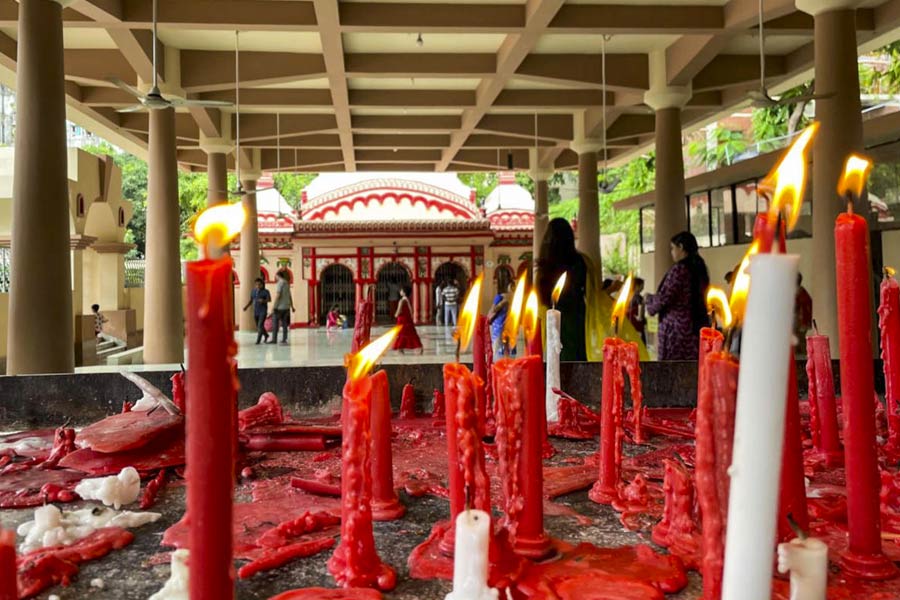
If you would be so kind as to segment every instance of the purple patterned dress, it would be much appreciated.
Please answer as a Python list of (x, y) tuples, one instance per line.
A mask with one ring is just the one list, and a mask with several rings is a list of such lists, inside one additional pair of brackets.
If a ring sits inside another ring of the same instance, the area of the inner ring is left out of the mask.
[(658, 343), (658, 360), (696, 360), (698, 356), (699, 336), (694, 328), (691, 310), (691, 278), (688, 266), (677, 262), (665, 275), (656, 294), (648, 295), (646, 299), (646, 312), (651, 315), (659, 314)]

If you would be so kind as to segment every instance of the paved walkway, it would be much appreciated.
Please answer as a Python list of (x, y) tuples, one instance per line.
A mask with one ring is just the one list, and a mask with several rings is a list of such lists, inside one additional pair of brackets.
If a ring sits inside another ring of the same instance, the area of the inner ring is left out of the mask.
[[(240, 368), (307, 366), (343, 366), (345, 354), (350, 351), (353, 329), (327, 331), (323, 328), (313, 329), (294, 329), (289, 332), (289, 344), (255, 344), (256, 334), (249, 332), (238, 332), (236, 336), (239, 347), (237, 359)], [(388, 351), (382, 362), (386, 364), (443, 364), (453, 359), (456, 345), (452, 337), (452, 329), (439, 326), (421, 326), (417, 328), (424, 346), (422, 354)], [(165, 368), (177, 369), (179, 365), (128, 365), (119, 366), (78, 367), (77, 372), (101, 372), (127, 370), (138, 371)], [(387, 331), (389, 327), (373, 327), (372, 339)], [(462, 355), (463, 362), (472, 362), (471, 349)]]

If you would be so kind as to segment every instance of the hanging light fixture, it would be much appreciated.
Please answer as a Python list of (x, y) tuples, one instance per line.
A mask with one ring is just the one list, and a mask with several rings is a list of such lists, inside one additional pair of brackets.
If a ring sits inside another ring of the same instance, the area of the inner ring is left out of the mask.
[(422, 34), (423, 33), (419, 33), (416, 40), (416, 45), (421, 48), (424, 44), (424, 40)]
[(607, 94), (606, 71), (606, 44), (613, 36), (603, 35), (601, 38), (601, 74), (602, 104), (602, 135), (603, 159), (602, 179), (598, 184), (598, 189), (601, 194), (608, 194), (614, 191), (619, 182), (617, 178), (615, 181), (610, 181), (608, 174), (608, 152), (607, 129)]

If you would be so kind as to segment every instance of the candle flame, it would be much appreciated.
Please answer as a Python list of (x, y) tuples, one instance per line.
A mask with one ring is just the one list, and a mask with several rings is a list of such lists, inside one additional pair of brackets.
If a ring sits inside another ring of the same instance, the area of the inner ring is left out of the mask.
[(503, 331), (502, 339), (508, 346), (512, 347), (516, 342), (525, 296), (526, 278), (527, 272), (523, 272), (517, 282), (513, 296), (510, 303)]
[(813, 139), (818, 131), (819, 123), (814, 122), (802, 132), (792, 144), (773, 170), (759, 185), (763, 188), (774, 190), (769, 209), (769, 215), (773, 222), (777, 220), (778, 216), (784, 214), (786, 230), (791, 232), (798, 221), (803, 201), (807, 178), (808, 153)]
[(557, 304), (562, 292), (565, 287), (567, 280), (567, 272), (563, 272), (559, 278), (557, 282), (552, 291), (551, 297), (552, 303), (554, 306)]
[(525, 305), (523, 324), (524, 331), (526, 340), (531, 340), (538, 333), (539, 302), (536, 291), (532, 288), (529, 293)]
[(618, 320), (621, 322), (625, 317), (627, 308), (630, 303), (632, 294), (633, 280), (633, 275), (629, 274), (618, 294), (617, 299), (614, 305), (612, 313), (612, 320), (614, 324)]
[(842, 196), (850, 195), (854, 198), (860, 198), (873, 165), (871, 160), (856, 154), (850, 154), (846, 160), (844, 170), (838, 185), (838, 193)]
[(217, 235), (217, 241), (224, 246), (240, 233), (246, 219), (246, 213), (241, 203), (222, 204), (211, 207), (203, 211), (196, 217), (193, 228), (194, 236), (199, 243), (205, 243), (212, 235)]
[(715, 313), (716, 317), (725, 329), (730, 327), (733, 319), (728, 297), (722, 289), (715, 286), (709, 286), (706, 299), (707, 307)]
[(367, 375), (385, 352), (391, 347), (400, 330), (400, 326), (396, 326), (389, 331), (370, 343), (355, 354), (348, 354), (345, 360), (345, 364), (351, 381), (356, 381)]
[(754, 242), (748, 249), (737, 270), (732, 281), (732, 286), (729, 304), (732, 316), (732, 323), (740, 322), (743, 316), (750, 287), (750, 275), (748, 271), (750, 261), (750, 257), (758, 253), (759, 249), (759, 242)]
[(478, 313), (484, 274), (483, 273), (478, 276), (467, 294), (454, 336), (459, 341), (460, 351), (466, 351), (473, 336)]
[(895, 269), (889, 266), (885, 266), (883, 269), (884, 275), (886, 278), (890, 278), (894, 277), (896, 273)]

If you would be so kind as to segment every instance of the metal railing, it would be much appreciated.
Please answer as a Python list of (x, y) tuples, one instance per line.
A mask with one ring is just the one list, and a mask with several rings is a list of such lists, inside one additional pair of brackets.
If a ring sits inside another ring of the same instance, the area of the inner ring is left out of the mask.
[(145, 259), (125, 259), (125, 288), (140, 288), (144, 287), (146, 262)]

